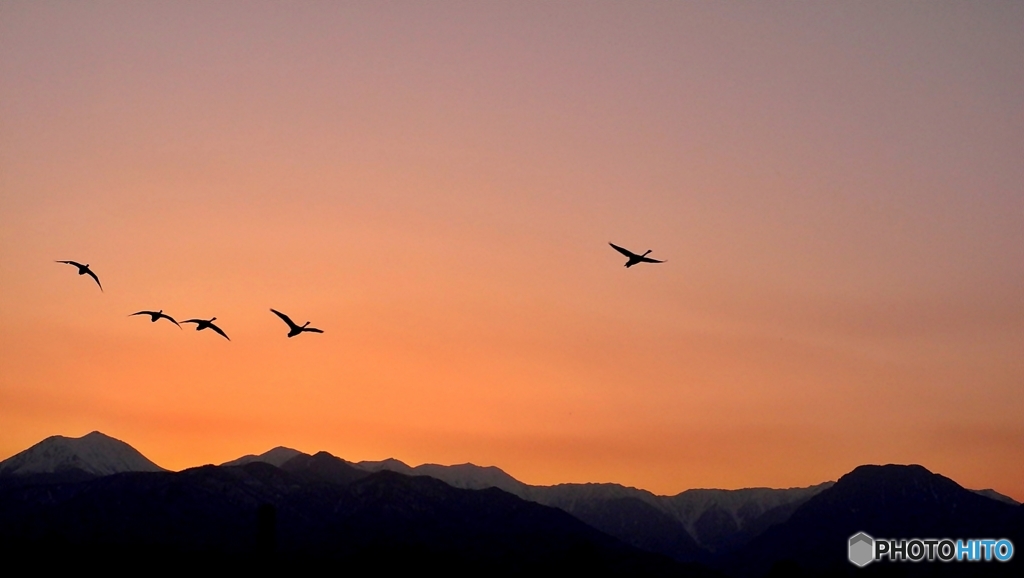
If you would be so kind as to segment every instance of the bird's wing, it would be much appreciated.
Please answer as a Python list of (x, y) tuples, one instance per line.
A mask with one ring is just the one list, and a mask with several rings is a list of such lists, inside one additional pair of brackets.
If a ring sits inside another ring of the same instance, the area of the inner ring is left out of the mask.
[(77, 267), (81, 267), (82, 265), (78, 263), (77, 262), (64, 260), (64, 261), (59, 260), (55, 261), (55, 262), (73, 265)]
[(128, 316), (142, 315), (143, 314), (151, 315), (155, 312), (147, 311), (138, 311), (140, 312), (133, 313)]
[(645, 257), (640, 258), (643, 262), (654, 263), (662, 263), (666, 261), (661, 260), (657, 260)]
[(189, 320), (184, 320), (180, 323), (196, 323), (197, 325), (203, 321), (204, 320), (194, 319), (187, 319)]
[(282, 313), (271, 308), (270, 310), (279, 317), (291, 327), (294, 328), (298, 326), (286, 315)]
[(180, 324), (174, 319), (170, 316), (166, 314), (159, 313), (158, 316), (164, 318), (168, 319), (170, 321), (180, 328)]
[(321, 329), (306, 327), (308, 328), (303, 328), (303, 331), (308, 332), (324, 333), (323, 332), (323, 330), (319, 330)]
[(86, 267), (85, 272), (93, 278), (97, 283), (101, 290), (102, 291), (103, 291), (102, 286), (100, 283), (100, 281), (97, 276), (94, 272), (87, 268)]
[(609, 244), (610, 246), (622, 254), (628, 257), (632, 258), (638, 256), (628, 250), (610, 243)]
[(209, 327), (230, 341), (230, 339), (220, 328), (215, 325), (211, 323)]

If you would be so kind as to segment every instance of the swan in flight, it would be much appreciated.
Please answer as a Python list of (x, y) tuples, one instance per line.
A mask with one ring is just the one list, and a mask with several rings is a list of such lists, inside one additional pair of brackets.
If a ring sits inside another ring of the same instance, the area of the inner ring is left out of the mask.
[(624, 267), (628, 268), (641, 262), (654, 263), (662, 263), (666, 261), (657, 260), (646, 257), (652, 250), (648, 250), (641, 255), (635, 254), (628, 250), (610, 243), (609, 244), (610, 246), (620, 253), (628, 257), (628, 260)]
[(289, 326), (290, 330), (287, 337), (291, 338), (303, 332), (310, 332), (323, 333), (323, 331), (319, 329), (311, 327), (307, 327), (310, 323), (308, 320), (304, 325), (300, 326), (296, 325), (288, 316), (271, 308), (270, 311), (277, 315), (279, 317)]
[(168, 315), (163, 314), (162, 309), (159, 311), (140, 311), (129, 315), (129, 316), (142, 315), (151, 315), (151, 321), (155, 323), (159, 318), (164, 318), (168, 320), (173, 323), (181, 329), (180, 324), (174, 319)]
[(295, 325), (295, 322), (291, 318), (284, 314), (271, 308), (270, 311), (276, 316), (280, 317), (284, 322), (288, 324), (288, 337), (294, 337), (304, 331), (310, 331), (314, 333), (324, 333), (324, 331), (320, 329), (316, 329), (315, 327), (305, 327), (310, 324), (308, 321), (302, 326)]
[(95, 273), (89, 268), (89, 264), (83, 265), (74, 261), (69, 261), (56, 261), (55, 262), (67, 264), (75, 266), (78, 268), (78, 274), (81, 275), (87, 274), (92, 277), (100, 288), (102, 293), (103, 290), (100, 281)]
[(191, 319), (182, 321), (181, 323), (197, 323), (196, 331), (199, 331), (208, 328), (213, 330), (230, 341), (230, 338), (218, 327), (212, 323), (216, 318), (215, 316), (209, 320)]

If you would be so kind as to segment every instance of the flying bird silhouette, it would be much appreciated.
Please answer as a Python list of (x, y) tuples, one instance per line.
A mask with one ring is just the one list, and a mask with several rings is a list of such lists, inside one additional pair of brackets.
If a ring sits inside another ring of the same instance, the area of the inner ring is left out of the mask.
[(657, 260), (646, 257), (652, 250), (647, 250), (644, 254), (640, 255), (633, 253), (628, 250), (610, 243), (609, 245), (620, 253), (628, 257), (628, 260), (624, 267), (628, 268), (641, 262), (654, 263), (662, 263), (666, 261)]
[(310, 323), (308, 320), (304, 325), (300, 326), (296, 325), (288, 316), (271, 308), (270, 310), (284, 321), (289, 326), (290, 330), (287, 337), (291, 338), (303, 332), (310, 332), (323, 333), (323, 331), (317, 328), (307, 327)]
[(162, 309), (159, 311), (148, 311), (144, 310), (128, 315), (130, 316), (141, 315), (145, 314), (151, 316), (151, 321), (155, 323), (158, 319), (163, 318), (168, 320), (173, 323), (181, 329), (180, 324), (174, 319), (168, 315), (162, 313)]
[(67, 261), (69, 260), (61, 261), (55, 261), (55, 262), (67, 264), (75, 266), (78, 268), (78, 274), (81, 275), (87, 274), (92, 277), (103, 292), (101, 283), (97, 276), (93, 271), (89, 269), (89, 264), (83, 265), (74, 261)]
[(230, 338), (218, 327), (212, 323), (216, 318), (215, 316), (209, 320), (194, 319), (184, 320), (180, 323), (197, 323), (196, 332), (208, 328), (210, 328), (222, 336), (226, 339), (230, 341)]

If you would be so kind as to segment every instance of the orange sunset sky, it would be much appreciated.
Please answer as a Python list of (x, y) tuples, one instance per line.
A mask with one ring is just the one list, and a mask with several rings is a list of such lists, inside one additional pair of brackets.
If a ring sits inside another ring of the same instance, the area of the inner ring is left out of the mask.
[[(54, 434), (78, 437), (96, 429), (127, 442), (171, 470), (219, 462), (282, 445), (357, 461), (395, 457), (409, 463), (496, 465), (526, 483), (616, 482), (670, 495), (694, 487), (804, 486), (835, 479), (862, 463), (917, 463), (973, 489), (990, 487), (1024, 501), (1024, 2), (33, 2), (0, 0), (0, 460)], [(215, 317), (229, 340), (128, 313), (158, 308), (179, 319)], [(291, 338), (271, 307), (326, 331)], [(668, 262), (628, 268), (609, 241)], [(105, 291), (73, 268), (53, 260), (89, 262)]]

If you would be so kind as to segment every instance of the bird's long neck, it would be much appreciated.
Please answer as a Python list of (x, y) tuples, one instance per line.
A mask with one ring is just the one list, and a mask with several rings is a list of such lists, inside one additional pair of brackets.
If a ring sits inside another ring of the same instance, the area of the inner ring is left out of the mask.
[(302, 325), (301, 328), (304, 328), (309, 325), (310, 322), (308, 321)]
[(651, 252), (653, 251), (651, 250), (647, 250), (646, 252), (641, 255), (641, 256), (645, 256)]

